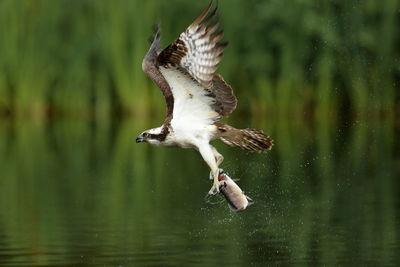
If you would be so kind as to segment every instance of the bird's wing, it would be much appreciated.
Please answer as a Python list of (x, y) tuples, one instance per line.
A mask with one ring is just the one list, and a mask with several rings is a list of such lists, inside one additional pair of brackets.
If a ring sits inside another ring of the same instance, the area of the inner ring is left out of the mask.
[(170, 86), (174, 99), (173, 117), (177, 119), (179, 115), (192, 120), (210, 119), (214, 121), (223, 116), (229, 115), (236, 107), (237, 100), (233, 93), (232, 89), (223, 79), (220, 75), (214, 74), (222, 57), (222, 53), (227, 44), (219, 42), (223, 36), (223, 31), (216, 32), (219, 24), (216, 13), (217, 7), (211, 12), (211, 3), (178, 38), (158, 55), (158, 67), (163, 76)]
[(167, 115), (164, 123), (167, 124), (171, 121), (173, 112), (174, 102), (174, 98), (170, 87), (163, 75), (162, 75), (158, 66), (158, 56), (161, 52), (160, 45), (160, 31), (157, 24), (154, 28), (155, 32), (154, 36), (151, 39), (151, 45), (149, 49), (142, 62), (142, 68), (145, 73), (156, 83), (161, 90), (165, 98), (167, 107)]
[(212, 88), (212, 78), (222, 58), (222, 53), (227, 44), (218, 42), (223, 38), (223, 31), (216, 32), (219, 25), (216, 13), (217, 9), (216, 7), (210, 15), (211, 3), (176, 40), (160, 53), (158, 57), (160, 64), (166, 67), (179, 67), (188, 72), (190, 76), (206, 88)]

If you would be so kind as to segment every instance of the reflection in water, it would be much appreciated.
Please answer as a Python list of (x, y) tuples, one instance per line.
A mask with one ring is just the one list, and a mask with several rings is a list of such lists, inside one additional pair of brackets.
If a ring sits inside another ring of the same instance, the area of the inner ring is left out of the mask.
[(127, 265), (144, 263), (148, 266), (155, 265), (221, 264), (228, 265), (312, 263), (318, 265), (399, 265), (399, 187), (399, 146), (393, 124), (382, 122), (358, 122), (340, 127), (323, 123), (310, 126), (291, 124), (277, 124), (268, 131), (277, 144), (269, 154), (254, 154), (216, 144), (226, 158), (222, 166), (233, 178), (240, 178), (239, 184), (256, 203), (245, 211), (234, 215), (218, 197), (214, 205), (203, 200), (211, 184), (208, 178), (209, 170), (195, 150), (158, 148), (134, 142), (134, 137), (149, 125), (139, 125), (133, 121), (122, 121), (114, 125), (82, 121), (59, 121), (51, 123), (42, 123), (23, 121), (1, 121), (0, 127), (0, 264), (53, 265)]

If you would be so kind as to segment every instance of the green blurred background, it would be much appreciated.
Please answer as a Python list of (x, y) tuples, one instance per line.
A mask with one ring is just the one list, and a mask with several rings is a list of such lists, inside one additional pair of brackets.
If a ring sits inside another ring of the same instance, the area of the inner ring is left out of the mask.
[(400, 2), (395, 0), (322, 0), (219, 1), (221, 26), (229, 43), (218, 71), (232, 86), (239, 100), (238, 107), (228, 120), (233, 126), (263, 128), (275, 141), (274, 149), (265, 154), (250, 153), (214, 143), (226, 159), (221, 166), (234, 178), (240, 178), (239, 184), (256, 203), (241, 214), (231, 214), (223, 199), (217, 197), (206, 202), (203, 197), (212, 185), (208, 178), (209, 170), (196, 150), (158, 148), (134, 142), (136, 135), (146, 129), (160, 125), (165, 115), (164, 99), (160, 91), (141, 71), (141, 61), (148, 48), (152, 23), (161, 22), (163, 47), (167, 45), (208, 5), (209, 1), (159, 0), (134, 1), (124, 0), (0, 0), (0, 265), (51, 266), (109, 265), (178, 266), (249, 266), (288, 265), (305, 266), (399, 266), (400, 234), (400, 144), (399, 140), (400, 78)]
[[(243, 112), (303, 116), (307, 118), (323, 117), (332, 119), (342, 115), (357, 117), (392, 117), (399, 108), (400, 51), (399, 0), (336, 1), (288, 0), (254, 1), (220, 0), (220, 23), (225, 31), (225, 40), (230, 43), (219, 71), (233, 86), (240, 101), (239, 110)], [(153, 83), (141, 72), (141, 61), (148, 48), (148, 38), (151, 34), (151, 24), (161, 21), (162, 31), (162, 42), (165, 47), (204, 9), (209, 1), (158, 0), (141, 1), (49, 0), (1, 0), (0, 5), (0, 112), (2, 116), (22, 117), (85, 116), (106, 119), (116, 114), (132, 116), (164, 111), (163, 100)]]

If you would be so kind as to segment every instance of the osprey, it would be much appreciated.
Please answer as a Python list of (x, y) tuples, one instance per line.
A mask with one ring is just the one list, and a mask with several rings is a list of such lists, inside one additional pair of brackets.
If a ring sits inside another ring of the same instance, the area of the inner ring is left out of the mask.
[(210, 13), (212, 2), (175, 41), (163, 50), (160, 49), (160, 32), (157, 26), (149, 50), (142, 61), (142, 69), (160, 88), (166, 100), (167, 113), (166, 118), (162, 126), (145, 131), (136, 138), (136, 142), (145, 142), (158, 146), (189, 148), (196, 148), (211, 169), (210, 177), (214, 182), (209, 194), (219, 193), (220, 183), (218, 179), (220, 172), (219, 166), (225, 158), (210, 144), (211, 140), (218, 139), (230, 146), (258, 152), (270, 150), (273, 145), (272, 140), (261, 131), (256, 129), (238, 129), (217, 121), (232, 113), (236, 107), (237, 101), (230, 85), (225, 82), (221, 75), (215, 73), (227, 43), (220, 42), (223, 36), (223, 31), (216, 32), (218, 27), (217, 7)]

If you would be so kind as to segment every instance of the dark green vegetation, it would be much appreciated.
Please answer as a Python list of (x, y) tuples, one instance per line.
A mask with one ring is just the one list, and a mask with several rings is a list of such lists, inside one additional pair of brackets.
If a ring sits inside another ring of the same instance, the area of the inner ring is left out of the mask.
[[(220, 0), (220, 11), (222, 26), (230, 43), (221, 66), (220, 71), (233, 86), (240, 100), (240, 110), (282, 115), (331, 118), (350, 112), (360, 118), (368, 115), (394, 117), (399, 88), (400, 64), (400, 21), (398, 0), (332, 1), (302, 1), (282, 0), (260, 1)], [(19, 117), (78, 116), (109, 118), (112, 113), (142, 115), (150, 110), (156, 112), (164, 110), (162, 96), (141, 71), (141, 61), (147, 49), (152, 23), (162, 21), (163, 41), (165, 46), (178, 35), (208, 3), (208, 1), (150, 0), (146, 1), (68, 0), (1, 0), (0, 5), (0, 114)]]
[(117, 125), (94, 124), (73, 120), (44, 124), (23, 122), (0, 126), (0, 265), (21, 263), (30, 266), (50, 265), (77, 266), (84, 264), (92, 266), (129, 266), (140, 263), (144, 266), (222, 266), (249, 266), (256, 262), (260, 266), (291, 265), (304, 266), (398, 266), (400, 262), (399, 253), (400, 192), (399, 143), (390, 124), (378, 122), (370, 124), (359, 122), (344, 127), (339, 130), (322, 127), (307, 127), (300, 123), (279, 124), (269, 131), (280, 143), (268, 154), (249, 153), (219, 145), (226, 159), (222, 166), (234, 177), (241, 179), (238, 183), (256, 203), (244, 212), (232, 215), (222, 197), (222, 202), (214, 205), (205, 202), (203, 198), (212, 184), (208, 179), (208, 168), (195, 150), (157, 148), (135, 143), (133, 134), (150, 125), (136, 125), (129, 120)]

